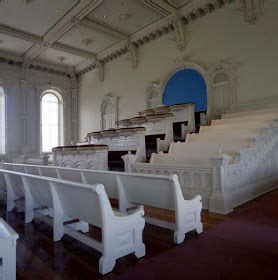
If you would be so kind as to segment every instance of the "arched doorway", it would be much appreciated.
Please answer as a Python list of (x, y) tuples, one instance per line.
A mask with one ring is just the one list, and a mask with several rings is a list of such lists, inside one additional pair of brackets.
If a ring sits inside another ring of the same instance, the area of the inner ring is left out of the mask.
[(202, 75), (197, 71), (193, 69), (187, 68), (181, 70), (177, 72), (173, 75), (171, 77), (168, 81), (165, 87), (163, 95), (163, 104), (168, 106), (172, 105), (188, 103), (195, 103), (195, 112), (206, 111), (207, 109), (207, 90), (205, 81)]
[(166, 85), (163, 94), (163, 104), (169, 106), (179, 104), (194, 103), (195, 107), (195, 118), (196, 132), (198, 132), (201, 124), (201, 114), (206, 113), (207, 109), (207, 89), (206, 82), (202, 74), (198, 71), (194, 69), (189, 67), (178, 71), (171, 76)]

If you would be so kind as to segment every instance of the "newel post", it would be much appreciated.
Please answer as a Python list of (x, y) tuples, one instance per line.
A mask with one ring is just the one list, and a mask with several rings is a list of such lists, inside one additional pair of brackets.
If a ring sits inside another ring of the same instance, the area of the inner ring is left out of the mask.
[(213, 190), (209, 199), (209, 211), (224, 214), (226, 214), (232, 211), (231, 202), (232, 197), (226, 192), (225, 187), (225, 168), (228, 164), (231, 157), (227, 155), (220, 153), (219, 155), (209, 159), (213, 165), (213, 175), (212, 179), (213, 183)]
[(49, 164), (49, 158), (50, 156), (48, 154), (44, 153), (43, 152), (40, 156), (40, 157), (42, 161), (42, 165), (48, 166)]
[(137, 158), (137, 156), (132, 154), (131, 153), (129, 150), (128, 154), (125, 155), (121, 157), (123, 159), (125, 168), (125, 172), (129, 172), (128, 173), (132, 172), (132, 165), (136, 162)]

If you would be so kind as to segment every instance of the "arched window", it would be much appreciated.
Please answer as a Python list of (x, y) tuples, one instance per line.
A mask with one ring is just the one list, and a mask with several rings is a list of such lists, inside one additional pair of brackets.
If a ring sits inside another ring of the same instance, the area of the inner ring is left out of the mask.
[(3, 87), (0, 86), (0, 154), (5, 154), (5, 96), (4, 92)]
[(63, 101), (61, 95), (56, 91), (52, 90), (48, 90), (43, 93), (41, 100), (41, 152), (51, 152), (52, 148), (63, 144)]

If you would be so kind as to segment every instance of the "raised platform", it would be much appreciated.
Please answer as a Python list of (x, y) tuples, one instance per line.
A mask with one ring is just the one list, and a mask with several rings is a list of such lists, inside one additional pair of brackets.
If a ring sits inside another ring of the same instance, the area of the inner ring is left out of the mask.
[(84, 145), (64, 146), (52, 148), (53, 156), (53, 164), (58, 166), (79, 168), (101, 170), (108, 170), (108, 149), (109, 149), (107, 145), (99, 144), (98, 145), (94, 144), (88, 144)]

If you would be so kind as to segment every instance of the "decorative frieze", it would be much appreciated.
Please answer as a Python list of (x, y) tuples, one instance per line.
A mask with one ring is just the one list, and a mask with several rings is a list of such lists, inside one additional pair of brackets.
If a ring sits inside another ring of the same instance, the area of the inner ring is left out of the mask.
[[(33, 63), (31, 64), (29, 64), (28, 69), (45, 73), (50, 73), (50, 74), (62, 76), (69, 77), (68, 73), (65, 71), (58, 70), (50, 68), (43, 66), (37, 65)], [(3, 57), (5, 56), (0, 56), (0, 63), (5, 64), (11, 65), (11, 66), (23, 68), (24, 64), (22, 61), (14, 59)]]
[(108, 145), (83, 145), (81, 146), (69, 146), (57, 147), (52, 149), (53, 155), (53, 164), (57, 166), (69, 167), (86, 169), (103, 170), (108, 170)]

